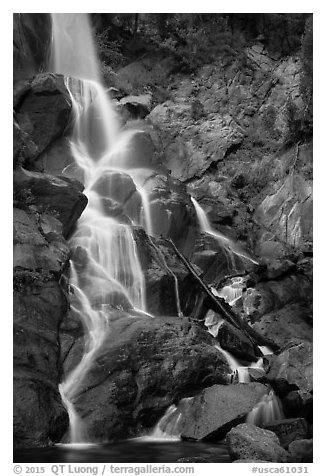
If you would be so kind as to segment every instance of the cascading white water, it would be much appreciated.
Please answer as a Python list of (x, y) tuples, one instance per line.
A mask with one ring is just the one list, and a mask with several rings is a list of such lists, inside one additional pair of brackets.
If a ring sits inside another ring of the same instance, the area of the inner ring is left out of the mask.
[(246, 417), (246, 422), (258, 426), (263, 426), (271, 422), (283, 419), (284, 415), (281, 402), (272, 389), (268, 394), (263, 396), (259, 403), (253, 409)]
[[(107, 179), (104, 196), (97, 185), (99, 180), (113, 172), (122, 171), (132, 179), (124, 163), (124, 154), (128, 149), (130, 140), (137, 131), (120, 132), (117, 116), (104, 88), (101, 84), (99, 70), (88, 17), (86, 14), (52, 14), (53, 26), (52, 72), (65, 74), (65, 83), (71, 97), (74, 116), (74, 124), (71, 142), (71, 151), (85, 186), (85, 194), (88, 198), (88, 204), (78, 223), (78, 228), (70, 240), (70, 246), (74, 250), (71, 265), (70, 283), (74, 291), (73, 310), (79, 314), (85, 329), (85, 347), (82, 359), (60, 385), (60, 393), (69, 413), (70, 423), (70, 441), (75, 443), (87, 440), (86, 430), (74, 407), (74, 403), (86, 375), (93, 363), (109, 330), (110, 313), (114, 307), (119, 306), (132, 312), (136, 310), (146, 314), (145, 288), (143, 275), (137, 254), (136, 246), (130, 227), (105, 214), (103, 202), (110, 198), (111, 182)], [(146, 228), (151, 232), (149, 203), (146, 199), (145, 192), (136, 184), (138, 190), (143, 201)]]
[(232, 307), (242, 296), (244, 283), (243, 278), (239, 277), (233, 277), (230, 284), (228, 284), (217, 290), (213, 287), (210, 288), (214, 295), (222, 298)]
[(254, 264), (258, 265), (258, 262), (256, 261), (243, 251), (239, 249), (237, 245), (230, 239), (226, 237), (221, 233), (213, 229), (204, 210), (195, 199), (191, 197), (192, 202), (194, 206), (197, 216), (201, 231), (208, 234), (217, 240), (225, 254), (228, 261), (230, 261), (230, 267), (235, 271), (237, 271), (237, 268), (235, 260), (236, 255), (240, 259), (248, 261)]

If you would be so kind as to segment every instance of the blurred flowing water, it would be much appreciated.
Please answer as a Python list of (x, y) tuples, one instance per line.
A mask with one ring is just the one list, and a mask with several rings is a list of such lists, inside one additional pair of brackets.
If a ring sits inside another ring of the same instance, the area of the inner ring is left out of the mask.
[[(118, 304), (131, 313), (136, 312), (146, 316), (145, 284), (132, 231), (129, 225), (107, 215), (105, 211), (105, 202), (111, 197), (111, 190), (114, 185), (114, 173), (128, 174), (128, 170), (123, 165), (125, 152), (135, 131), (121, 132), (118, 118), (107, 94), (100, 80), (99, 68), (89, 20), (87, 14), (52, 14), (53, 26), (53, 45), (50, 69), (54, 72), (64, 74), (66, 86), (71, 96), (74, 120), (71, 142), (71, 150), (85, 186), (85, 194), (88, 198), (88, 205), (78, 222), (77, 229), (69, 241), (74, 254), (71, 263), (70, 284), (74, 292), (73, 310), (78, 314), (84, 324), (86, 339), (83, 357), (79, 363), (60, 385), (60, 392), (69, 414), (70, 422), (70, 434), (69, 441), (74, 443), (87, 441), (87, 432), (74, 408), (74, 401), (109, 329), (110, 317), (110, 309)], [(145, 228), (150, 232), (151, 228), (149, 206), (145, 191), (136, 183), (143, 205), (143, 219)], [(141, 224), (141, 217), (136, 218), (136, 224)]]

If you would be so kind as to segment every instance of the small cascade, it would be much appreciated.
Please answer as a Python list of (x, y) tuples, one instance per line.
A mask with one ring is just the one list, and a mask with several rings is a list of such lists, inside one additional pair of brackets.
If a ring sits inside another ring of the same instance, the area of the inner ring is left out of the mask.
[(248, 261), (254, 264), (258, 265), (258, 262), (253, 259), (246, 253), (242, 250), (230, 239), (226, 237), (221, 233), (213, 229), (204, 210), (195, 199), (191, 196), (191, 200), (194, 206), (197, 216), (201, 231), (208, 234), (217, 240), (224, 252), (230, 268), (237, 272), (237, 266), (235, 258), (236, 257), (240, 258), (240, 260)]
[(66, 396), (67, 390), (65, 389), (63, 384), (59, 384), (59, 392), (61, 396), (63, 403), (67, 410), (69, 418), (69, 433), (68, 437), (69, 441), (76, 443), (80, 443), (84, 442), (87, 438), (83, 422), (76, 411), (73, 404)]
[(195, 397), (187, 397), (180, 400), (177, 406), (173, 404), (166, 411), (162, 418), (161, 418), (148, 438), (150, 439), (169, 440), (180, 440), (182, 422), (183, 416), (186, 410), (188, 403)]
[(241, 298), (243, 293), (244, 281), (242, 277), (234, 277), (230, 279), (231, 283), (224, 286), (220, 289), (217, 290), (213, 287), (210, 288), (214, 295), (224, 299), (231, 307)]
[(176, 405), (171, 405), (166, 411), (163, 417), (159, 421), (152, 432), (149, 436), (149, 439), (156, 440), (180, 440), (180, 435), (178, 432), (178, 424), (180, 420), (181, 416), (181, 412)]
[(284, 418), (284, 412), (283, 414), (282, 404), (279, 398), (275, 394), (272, 389), (268, 394), (263, 396), (259, 403), (256, 406), (246, 417), (246, 422), (258, 426), (263, 426), (273, 421), (280, 420)]
[[(231, 381), (236, 380), (240, 383), (250, 383), (250, 378), (248, 370), (248, 367), (241, 366), (239, 362), (228, 352), (222, 348), (219, 344), (215, 344), (215, 348), (221, 353), (223, 354), (227, 361), (232, 372)], [(221, 319), (216, 323), (211, 324), (210, 316), (209, 313), (205, 320), (205, 325), (208, 329), (208, 331), (213, 337), (217, 339), (219, 330), (222, 325), (225, 321)]]

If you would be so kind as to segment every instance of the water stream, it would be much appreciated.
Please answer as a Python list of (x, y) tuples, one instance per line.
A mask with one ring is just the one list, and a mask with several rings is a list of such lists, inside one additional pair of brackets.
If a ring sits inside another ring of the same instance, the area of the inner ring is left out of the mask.
[(194, 206), (197, 216), (201, 231), (213, 237), (220, 245), (229, 263), (231, 268), (236, 272), (237, 268), (235, 257), (237, 257), (245, 261), (258, 265), (258, 262), (251, 257), (229, 238), (228, 238), (221, 233), (213, 229), (205, 212), (203, 208), (199, 204), (195, 198), (191, 197), (191, 200)]
[[(74, 125), (71, 140), (71, 151), (84, 182), (88, 205), (78, 222), (77, 230), (70, 240), (70, 246), (73, 251), (73, 257), (71, 263), (70, 284), (74, 292), (74, 310), (79, 314), (85, 329), (85, 347), (82, 359), (60, 385), (62, 399), (68, 411), (70, 420), (70, 443), (87, 441), (87, 436), (81, 420), (75, 410), (74, 403), (84, 379), (99, 351), (110, 326), (110, 314), (115, 306), (119, 305), (130, 311), (142, 312), (146, 316), (145, 282), (137, 253), (136, 246), (130, 226), (106, 215), (105, 208), (106, 200), (111, 200), (111, 190), (113, 186), (112, 174), (128, 174), (123, 160), (124, 154), (128, 149), (130, 140), (135, 131), (121, 132), (117, 116), (104, 88), (101, 83), (90, 24), (86, 14), (52, 14), (53, 26), (52, 72), (65, 74), (65, 83), (71, 97), (74, 117)], [(144, 224), (149, 232), (151, 231), (149, 205), (144, 191), (137, 183), (136, 186), (142, 202)]]

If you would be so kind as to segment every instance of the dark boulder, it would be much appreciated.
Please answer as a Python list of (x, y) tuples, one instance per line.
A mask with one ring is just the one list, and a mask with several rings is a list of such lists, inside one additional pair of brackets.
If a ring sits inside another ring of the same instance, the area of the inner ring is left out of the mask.
[[(93, 190), (102, 198), (102, 202), (107, 213), (111, 214), (112, 207), (108, 206), (108, 199), (111, 200), (120, 205), (122, 212), (134, 222), (139, 223), (141, 214), (142, 200), (140, 195), (132, 178), (128, 173), (112, 170), (107, 172), (97, 179), (96, 182), (92, 185), (91, 190)], [(113, 212), (115, 214), (114, 209)]]
[(75, 180), (64, 177), (60, 178), (46, 174), (28, 171), (22, 168), (18, 168), (14, 174), (14, 192), (17, 205), (21, 207), (26, 206), (32, 207), (34, 211), (53, 214), (63, 225), (63, 235), (66, 237), (70, 233), (85, 207), (87, 203), (87, 198), (82, 192), (83, 186)]
[(288, 451), (289, 451), (289, 458), (290, 462), (299, 463), (313, 463), (313, 439), (300, 439), (302, 440), (297, 440), (290, 443)]
[(289, 418), (295, 417), (300, 417), (304, 418), (311, 423), (313, 418), (313, 396), (312, 392), (304, 390), (291, 390), (287, 395), (283, 397), (282, 402), (285, 415)]
[[(251, 322), (260, 321), (261, 317), (273, 311), (278, 310), (289, 304), (296, 303), (303, 303), (303, 309), (305, 309), (308, 302), (312, 300), (312, 282), (308, 277), (301, 273), (293, 272), (277, 279), (258, 282), (254, 288), (249, 286), (242, 296), (244, 312), (250, 318)], [(299, 317), (295, 320), (297, 324), (302, 320), (302, 311), (301, 314), (301, 320)], [(288, 317), (288, 321), (292, 320)]]
[(312, 311), (311, 306), (307, 303), (292, 303), (294, 304), (289, 304), (280, 309), (268, 313), (262, 316), (258, 321), (253, 324), (253, 329), (272, 340), (281, 347), (283, 347), (291, 342), (300, 344), (299, 343), (303, 341), (312, 341), (313, 333), (313, 329), (311, 323), (309, 322)]
[[(37, 153), (29, 160), (33, 161), (57, 139), (62, 136), (68, 124), (71, 110), (71, 99), (68, 91), (64, 83), (64, 77), (50, 73), (44, 73), (38, 75), (26, 84), (28, 85), (24, 94), (20, 94), (15, 106), (16, 119), (21, 129), (28, 134), (29, 139), (34, 143), (37, 148)], [(22, 85), (15, 86), (21, 89)]]
[(239, 330), (227, 322), (224, 322), (219, 329), (218, 336), (219, 343), (221, 347), (229, 352), (237, 358), (242, 359), (246, 361), (255, 362), (257, 361), (257, 357), (252, 341), (247, 337)]
[(45, 69), (48, 61), (48, 53), (51, 40), (51, 16), (47, 13), (13, 13), (13, 63), (14, 83), (19, 80), (30, 77)]
[(226, 436), (226, 441), (231, 458), (237, 460), (242, 459), (261, 460), (282, 463), (287, 462), (287, 452), (280, 445), (278, 437), (271, 431), (260, 428), (250, 424), (241, 424), (232, 429)]
[(285, 350), (278, 355), (268, 356), (268, 360), (270, 361), (270, 369), (267, 375), (267, 379), (273, 386), (280, 396), (286, 396), (289, 392), (298, 390), (311, 393), (313, 389), (313, 347), (311, 342), (305, 342), (298, 345), (293, 346)]
[(19, 447), (45, 446), (53, 442), (59, 442), (68, 426), (68, 416), (62, 404), (58, 389), (61, 377), (58, 365), (58, 326), (67, 309), (67, 302), (59, 284), (49, 280), (40, 272), (26, 273), (15, 276), (14, 311), (14, 446)]
[[(61, 235), (61, 223), (53, 217), (47, 216), (39, 217), (36, 215), (28, 214), (24, 211), (20, 209), (14, 208), (13, 217), (14, 221), (13, 238), (14, 242), (13, 257), (13, 266), (16, 273), (32, 272), (38, 270), (50, 276), (50, 273), (57, 275), (61, 273), (65, 267), (69, 256), (69, 249), (66, 242)], [(38, 226), (40, 226), (43, 233), (39, 230)]]
[(251, 384), (217, 385), (204, 389), (192, 399), (185, 402), (178, 427), (178, 428), (183, 439), (208, 440), (218, 440), (224, 437), (227, 432), (234, 426), (243, 421), (245, 417), (255, 406), (260, 401), (261, 397), (267, 393), (268, 389), (264, 385), (257, 383), (249, 383)]
[(33, 158), (37, 153), (37, 148), (33, 141), (32, 141), (27, 133), (22, 130), (22, 129), (14, 118), (13, 125), (13, 162), (14, 168), (24, 165), (25, 162)]
[(264, 428), (269, 430), (273, 432), (278, 436), (281, 446), (287, 449), (289, 445), (292, 441), (306, 438), (308, 433), (308, 426), (306, 421), (302, 418), (294, 418), (290, 419), (286, 419), (268, 423), (267, 425), (264, 425)]
[[(184, 326), (184, 319), (166, 318), (158, 319), (117, 316), (116, 321), (112, 315), (109, 329), (102, 346), (82, 384), (75, 402), (76, 411), (83, 419), (91, 441), (98, 441), (120, 439), (135, 435), (143, 428), (153, 427), (164, 412), (172, 403), (184, 397), (195, 393), (204, 386), (216, 383), (227, 383), (229, 369), (226, 360), (212, 345), (212, 338), (203, 330), (196, 326)], [(66, 373), (76, 364), (75, 350), (73, 346), (64, 363)]]
[(151, 94), (144, 94), (137, 96), (126, 96), (121, 99), (118, 104), (118, 109), (120, 113), (125, 120), (134, 119), (139, 119), (137, 118), (143, 119), (149, 114), (151, 107), (152, 98)]
[(184, 185), (180, 182), (167, 175), (159, 174), (148, 177), (144, 184), (144, 188), (148, 195), (150, 203), (150, 210), (153, 233), (154, 236), (162, 236), (166, 238), (171, 238), (178, 248), (187, 256), (191, 254), (198, 228), (197, 219), (194, 207)]
[(52, 175), (64, 175), (76, 179), (82, 183), (84, 182), (84, 175), (82, 170), (76, 163), (71, 151), (70, 141), (68, 137), (61, 137), (56, 140), (45, 150), (37, 158), (30, 166), (32, 170), (45, 173)]
[(155, 171), (167, 174), (169, 173), (168, 169), (163, 165), (164, 159), (164, 154), (162, 148), (162, 143), (159, 129), (148, 121), (139, 119), (137, 120), (129, 120), (125, 126), (125, 130), (131, 135), (129, 139), (129, 147), (124, 151), (123, 164), (126, 167), (130, 169), (136, 169)]
[[(144, 275), (146, 287), (146, 298), (147, 308), (149, 312), (157, 316), (164, 315), (173, 315), (177, 316), (179, 311), (184, 311), (190, 307), (189, 301), (193, 302), (193, 296), (194, 284), (188, 269), (185, 266), (175, 252), (171, 244), (166, 239), (151, 237), (146, 234), (142, 228), (134, 228), (133, 233), (137, 246), (138, 254), (140, 262)], [(178, 300), (181, 309), (178, 309)]]

